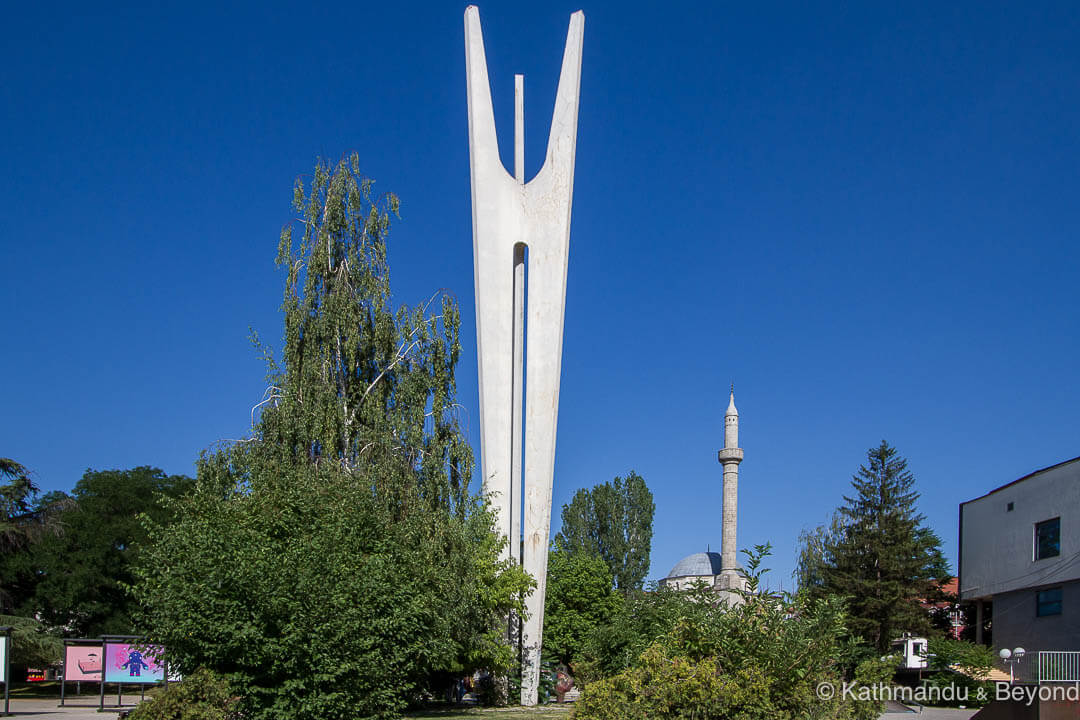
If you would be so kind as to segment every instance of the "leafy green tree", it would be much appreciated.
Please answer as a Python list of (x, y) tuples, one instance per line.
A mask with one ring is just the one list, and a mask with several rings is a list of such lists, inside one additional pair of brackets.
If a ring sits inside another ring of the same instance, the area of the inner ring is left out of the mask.
[(616, 476), (613, 481), (577, 491), (569, 504), (562, 506), (562, 527), (555, 539), (555, 545), (561, 551), (570, 553), (581, 552), (597, 555), (604, 560), (611, 572), (616, 588), (624, 591), (641, 588), (648, 571), (651, 551), (652, 525), (655, 508), (652, 494), (642, 477), (632, 470), (625, 479)]
[(846, 504), (839, 508), (839, 532), (828, 534), (824, 541), (820, 565), (815, 569), (821, 580), (807, 589), (813, 597), (843, 596), (848, 598), (851, 629), (880, 651), (887, 651), (891, 641), (904, 632), (930, 633), (930, 618), (919, 600), (937, 599), (941, 582), (949, 577), (948, 566), (941, 550), (941, 539), (923, 523), (925, 519), (915, 508), (919, 495), (914, 489), (914, 477), (894, 448), (883, 442), (867, 452), (867, 464), (860, 467), (852, 482), (854, 494), (844, 498)]
[(552, 550), (549, 555), (544, 617), (544, 656), (566, 665), (578, 659), (588, 637), (609, 622), (622, 603), (622, 596), (613, 589), (611, 573), (601, 557), (581, 552), (573, 553)]
[(795, 578), (798, 588), (805, 591), (820, 589), (824, 585), (826, 569), (833, 564), (832, 551), (842, 534), (843, 528), (839, 512), (834, 512), (831, 516), (828, 524), (819, 526), (810, 531), (804, 530), (800, 532), (796, 559)]
[(270, 383), (251, 439), (205, 453), (193, 494), (169, 503), (179, 520), (165, 528), (148, 522), (154, 545), (144, 554), (133, 591), (145, 610), (141, 620), (149, 638), (168, 647), (170, 660), (186, 673), (202, 666), (228, 679), (240, 694), (248, 718), (392, 718), (438, 679), (484, 667), (498, 672), (508, 670), (514, 657), (497, 620), (520, 611), (532, 581), (519, 568), (498, 558), (503, 545), (486, 504), (468, 492), (474, 457), (458, 422), (454, 370), (460, 354), (458, 306), (448, 296), (414, 308), (392, 309), (386, 246), (390, 220), (399, 205), (394, 195), (374, 196), (374, 183), (360, 177), (356, 156), (333, 167), (317, 164), (309, 189), (298, 180), (293, 197), (301, 236), (295, 243), (292, 223), (282, 231), (277, 263), (285, 269), (284, 345), (279, 366), (266, 346)]
[(133, 601), (123, 588), (133, 580), (131, 566), (149, 537), (139, 518), (143, 513), (159, 524), (167, 524), (172, 516), (161, 502), (162, 498), (182, 495), (194, 487), (194, 479), (181, 475), (167, 475), (160, 469), (145, 466), (128, 470), (86, 471), (71, 494), (52, 493), (41, 499), (39, 506), (63, 508), (55, 513), (55, 519), (63, 532), (42, 535), (6, 563), (5, 570), (20, 581), (19, 614), (38, 617), (48, 625), (79, 636), (95, 636), (101, 634), (127, 634), (133, 632), (132, 613)]

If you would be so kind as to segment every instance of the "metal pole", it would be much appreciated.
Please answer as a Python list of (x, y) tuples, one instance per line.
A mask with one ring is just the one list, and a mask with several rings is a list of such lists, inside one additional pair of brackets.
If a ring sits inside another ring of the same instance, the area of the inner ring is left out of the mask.
[(60, 678), (61, 691), (59, 707), (63, 707), (65, 704), (65, 691), (66, 681), (65, 683), (67, 664), (67, 653), (68, 643), (64, 642), (64, 656), (62, 662), (62, 666)]
[(104, 710), (104, 694), (105, 682), (104, 677), (105, 667), (103, 661), (102, 666), (102, 678), (99, 684), (99, 690), (100, 694), (99, 699), (99, 712)]

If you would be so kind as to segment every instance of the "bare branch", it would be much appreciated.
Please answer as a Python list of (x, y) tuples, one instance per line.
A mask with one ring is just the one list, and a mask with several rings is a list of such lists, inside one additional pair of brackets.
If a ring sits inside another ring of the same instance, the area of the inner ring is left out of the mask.
[(378, 382), (391, 370), (404, 359), (413, 348), (420, 344), (420, 340), (416, 340), (406, 348), (403, 352), (399, 352), (393, 361), (389, 365), (382, 369), (379, 374), (369, 385), (362, 396), (358, 405), (362, 405), (366, 398)]
[[(445, 412), (451, 409), (465, 410), (464, 406), (455, 402), (440, 409), (439, 413)], [(436, 416), (436, 409), (434, 408), (429, 412), (425, 413), (424, 418)]]
[(281, 389), (275, 386), (269, 386), (265, 392), (264, 390), (263, 400), (255, 405), (251, 410), (251, 426), (253, 430), (255, 426), (254, 415), (257, 409), (261, 406), (284, 398)]

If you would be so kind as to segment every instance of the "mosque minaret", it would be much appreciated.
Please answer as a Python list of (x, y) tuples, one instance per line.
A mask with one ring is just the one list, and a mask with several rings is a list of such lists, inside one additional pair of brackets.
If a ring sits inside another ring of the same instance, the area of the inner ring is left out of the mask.
[(738, 428), (739, 418), (734, 399), (734, 387), (732, 383), (729, 405), (725, 414), (724, 435), (724, 448), (718, 451), (718, 459), (723, 467), (723, 494), (721, 548), (721, 571), (716, 580), (716, 589), (721, 590), (743, 589), (746, 583), (737, 563), (737, 517), (739, 465), (743, 459), (743, 450), (738, 447)]
[(711, 588), (724, 600), (733, 605), (743, 603), (744, 595), (740, 592), (747, 589), (746, 577), (737, 562), (737, 518), (739, 465), (743, 459), (743, 451), (739, 446), (738, 429), (739, 417), (734, 398), (733, 384), (724, 423), (724, 448), (718, 451), (718, 459), (723, 468), (721, 535), (721, 553), (709, 551), (691, 554), (679, 561), (660, 583), (677, 590), (687, 590), (703, 584)]

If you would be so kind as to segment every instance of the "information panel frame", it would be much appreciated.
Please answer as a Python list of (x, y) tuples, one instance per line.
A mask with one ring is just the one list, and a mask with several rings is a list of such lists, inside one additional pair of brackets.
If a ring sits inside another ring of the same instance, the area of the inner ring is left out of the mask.
[[(64, 638), (64, 655), (60, 680), (60, 707), (66, 706), (66, 684), (70, 682), (77, 683), (77, 694), (81, 694), (81, 682), (95, 683), (100, 683), (104, 661), (104, 652), (103, 641), (99, 638)], [(93, 670), (93, 664), (97, 664), (97, 671)]]
[[(103, 648), (103, 676), (100, 684), (99, 711), (106, 709), (104, 701), (106, 684), (113, 683), (117, 685), (117, 705), (107, 707), (112, 708), (128, 707), (123, 704), (122, 692), (125, 684), (134, 684), (140, 686), (140, 695), (144, 695), (146, 687), (158, 684), (168, 684), (164, 648), (160, 646), (148, 645), (144, 642), (145, 638), (138, 636), (123, 636), (103, 635), (101, 639)], [(150, 671), (143, 675), (143, 669)]]

